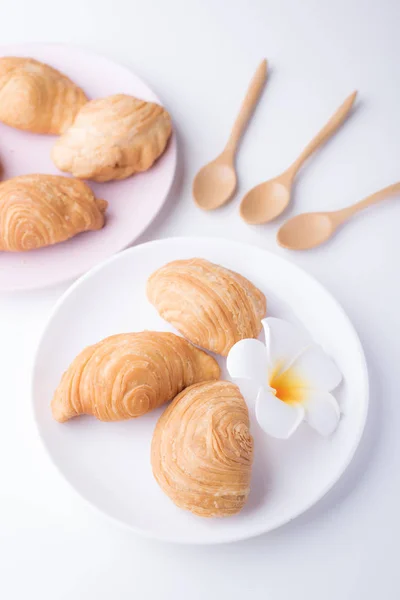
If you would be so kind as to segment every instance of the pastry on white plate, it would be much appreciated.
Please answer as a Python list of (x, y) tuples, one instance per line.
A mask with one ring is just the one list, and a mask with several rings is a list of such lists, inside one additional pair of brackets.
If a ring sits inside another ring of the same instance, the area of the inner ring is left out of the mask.
[(172, 333), (162, 332), (143, 331), (136, 333), (129, 333), (113, 335), (83, 350), (73, 361), (62, 377), (51, 404), (53, 416), (58, 422), (64, 422), (79, 415), (86, 414), (92, 415), (103, 421), (116, 421), (138, 417), (171, 400), (184, 388), (200, 381), (216, 379), (221, 375), (218, 363), (211, 357), (182, 338)]
[(236, 514), (244, 507), (249, 494), (253, 455), (253, 440), (249, 430), (249, 418), (247, 406), (237, 386), (228, 381), (210, 381), (191, 386), (180, 393), (161, 415), (153, 435), (151, 454), (152, 467), (154, 476), (160, 486), (176, 505), (203, 517), (226, 517)]
[(261, 320), (266, 316), (266, 298), (260, 290), (242, 275), (200, 258), (177, 260), (163, 266), (150, 276), (147, 283), (147, 296), (162, 317), (176, 328), (191, 342), (210, 351), (226, 356), (233, 345), (243, 338), (257, 338), (262, 328)]

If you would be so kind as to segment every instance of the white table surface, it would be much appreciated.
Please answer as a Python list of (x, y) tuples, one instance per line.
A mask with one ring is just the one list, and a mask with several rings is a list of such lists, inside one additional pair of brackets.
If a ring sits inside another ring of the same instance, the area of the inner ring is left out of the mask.
[[(299, 179), (290, 215), (303, 210), (339, 208), (400, 178), (400, 159), (400, 4), (395, 0), (185, 0), (112, 0), (70, 0), (66, 2), (15, 0), (2, 13), (2, 42), (61, 41), (90, 47), (131, 66), (153, 86), (172, 113), (179, 139), (179, 171), (168, 203), (140, 241), (177, 235), (223, 236), (261, 246), (288, 257), (320, 280), (341, 302), (359, 332), (370, 367), (371, 403), (366, 433), (352, 465), (335, 489), (310, 512), (276, 532), (243, 543), (212, 547), (182, 547), (148, 541), (118, 527), (87, 507), (57, 474), (37, 437), (30, 407), (29, 376), (34, 349), (50, 308), (67, 286), (30, 293), (0, 296), (0, 371), (1, 375), (0, 462), (0, 597), (8, 600), (32, 598), (44, 600), (95, 599), (250, 598), (326, 600), (397, 600), (400, 596), (399, 550), (400, 470), (399, 321), (400, 197), (356, 218), (331, 244), (311, 253), (290, 254), (277, 247), (275, 240), (276, 225), (252, 227), (242, 223), (237, 213), (240, 194), (256, 183), (282, 171), (354, 87), (361, 92), (356, 112), (334, 139), (306, 165)], [(200, 212), (191, 201), (191, 182), (197, 168), (221, 150), (251, 74), (264, 55), (270, 60), (271, 74), (261, 104), (243, 142), (238, 159), (240, 186), (236, 199), (225, 208), (212, 214)]]

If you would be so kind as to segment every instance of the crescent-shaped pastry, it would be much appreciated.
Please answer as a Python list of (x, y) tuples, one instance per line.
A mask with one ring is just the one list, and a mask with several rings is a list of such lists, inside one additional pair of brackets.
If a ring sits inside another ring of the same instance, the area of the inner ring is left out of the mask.
[(12, 178), (0, 184), (0, 251), (18, 252), (35, 249), (64, 241), (81, 232), (101, 229), (104, 224), (104, 214), (108, 202), (96, 198), (90, 188), (85, 183), (78, 180), (61, 176), (35, 174)]
[(67, 77), (57, 70), (32, 58), (4, 57), (0, 59), (0, 121), (16, 128), (42, 134), (59, 134), (64, 132), (72, 123), (78, 111), (87, 101), (84, 92)]
[(182, 333), (191, 342), (203, 348), (225, 356), (236, 342), (245, 338), (257, 338), (262, 328), (261, 320), (266, 316), (266, 299), (263, 293), (241, 275), (203, 259), (195, 258), (187, 260), (179, 260), (166, 264), (150, 276), (147, 285), (148, 298), (162, 317)]
[(162, 490), (171, 498), (176, 505), (202, 517), (229, 516), (238, 513), (246, 502), (250, 489), (250, 482), (253, 457), (253, 440), (249, 430), (249, 418), (246, 404), (237, 386), (228, 381), (215, 381), (194, 385), (181, 392), (162, 414), (155, 429), (152, 442), (151, 455), (153, 473)]
[(72, 173), (75, 177), (103, 181), (126, 178), (135, 173), (149, 169), (165, 149), (172, 130), (171, 120), (167, 111), (159, 105), (122, 94), (118, 94), (89, 102), (79, 112), (73, 124), (57, 141), (52, 151), (52, 158), (55, 164), (60, 170)]
[(117, 421), (141, 416), (175, 397), (185, 387), (201, 381), (217, 379), (220, 373), (219, 365), (213, 358), (173, 333), (144, 331), (139, 333), (130, 333), (113, 335), (83, 350), (75, 359), (64, 374), (53, 398), (51, 405), (53, 416), (60, 423), (82, 414), (92, 415), (103, 421)]

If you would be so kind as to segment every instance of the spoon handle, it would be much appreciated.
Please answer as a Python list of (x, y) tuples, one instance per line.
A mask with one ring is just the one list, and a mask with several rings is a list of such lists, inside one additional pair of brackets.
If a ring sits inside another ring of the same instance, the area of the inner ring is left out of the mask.
[(251, 81), (245, 98), (243, 102), (238, 116), (234, 124), (227, 144), (225, 150), (235, 153), (237, 147), (244, 130), (251, 116), (257, 102), (259, 98), (265, 82), (267, 73), (267, 62), (265, 58), (258, 67)]
[(306, 147), (298, 158), (289, 169), (294, 176), (309, 156), (326, 141), (328, 140), (331, 135), (335, 132), (347, 117), (356, 99), (357, 91), (354, 91), (335, 112), (327, 123)]
[(383, 200), (392, 195), (400, 194), (400, 182), (398, 182), (382, 189), (370, 195), (356, 204), (335, 212), (331, 213), (338, 225), (342, 223), (360, 211)]

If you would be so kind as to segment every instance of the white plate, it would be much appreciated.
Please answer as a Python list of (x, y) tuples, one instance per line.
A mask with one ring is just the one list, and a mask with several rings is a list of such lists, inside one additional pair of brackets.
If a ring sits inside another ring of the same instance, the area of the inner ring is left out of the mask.
[[(0, 291), (13, 291), (44, 287), (75, 278), (133, 242), (145, 229), (158, 213), (166, 199), (173, 180), (177, 161), (175, 136), (173, 134), (166, 150), (151, 169), (123, 180), (104, 183), (87, 182), (98, 197), (106, 199), (109, 204), (106, 215), (106, 224), (103, 230), (83, 233), (65, 242), (33, 251), (20, 253), (0, 252)], [(160, 103), (159, 99), (147, 85), (130, 70), (102, 56), (67, 45), (39, 44), (24, 44), (0, 47), (0, 56), (20, 56), (31, 57), (51, 65), (67, 75), (84, 90), (88, 97), (92, 99), (118, 93), (126, 93), (151, 101)], [(0, 122), (0, 152), (1, 178), (5, 179), (29, 173), (46, 173), (62, 175), (51, 161), (50, 153), (57, 137), (50, 135), (37, 135), (12, 128)]]
[[(58, 302), (50, 318), (37, 351), (33, 380), (33, 401), (38, 427), (46, 448), (59, 470), (81, 496), (104, 513), (144, 535), (169, 541), (189, 543), (215, 543), (239, 540), (269, 531), (291, 520), (312, 506), (331, 488), (347, 467), (360, 440), (366, 418), (368, 402), (368, 376), (363, 351), (356, 333), (342, 309), (323, 287), (308, 275), (287, 261), (263, 250), (225, 240), (193, 238), (174, 238), (140, 245), (113, 257), (84, 276), (70, 288)], [(241, 273), (265, 292), (269, 305), (269, 314), (301, 322), (334, 359), (344, 375), (344, 383), (336, 394), (343, 410), (343, 417), (338, 429), (331, 439), (323, 439), (304, 424), (288, 442), (266, 438), (252, 418), (252, 429), (255, 440), (255, 458), (251, 493), (247, 505), (239, 515), (225, 519), (202, 519), (177, 508), (159, 488), (152, 476), (149, 457), (152, 432), (161, 409), (135, 420), (117, 423), (101, 423), (90, 417), (79, 417), (65, 424), (60, 424), (52, 420), (49, 403), (62, 373), (76, 354), (86, 346), (114, 333), (147, 329), (171, 330), (146, 300), (145, 287), (147, 276), (171, 259), (203, 257)]]

